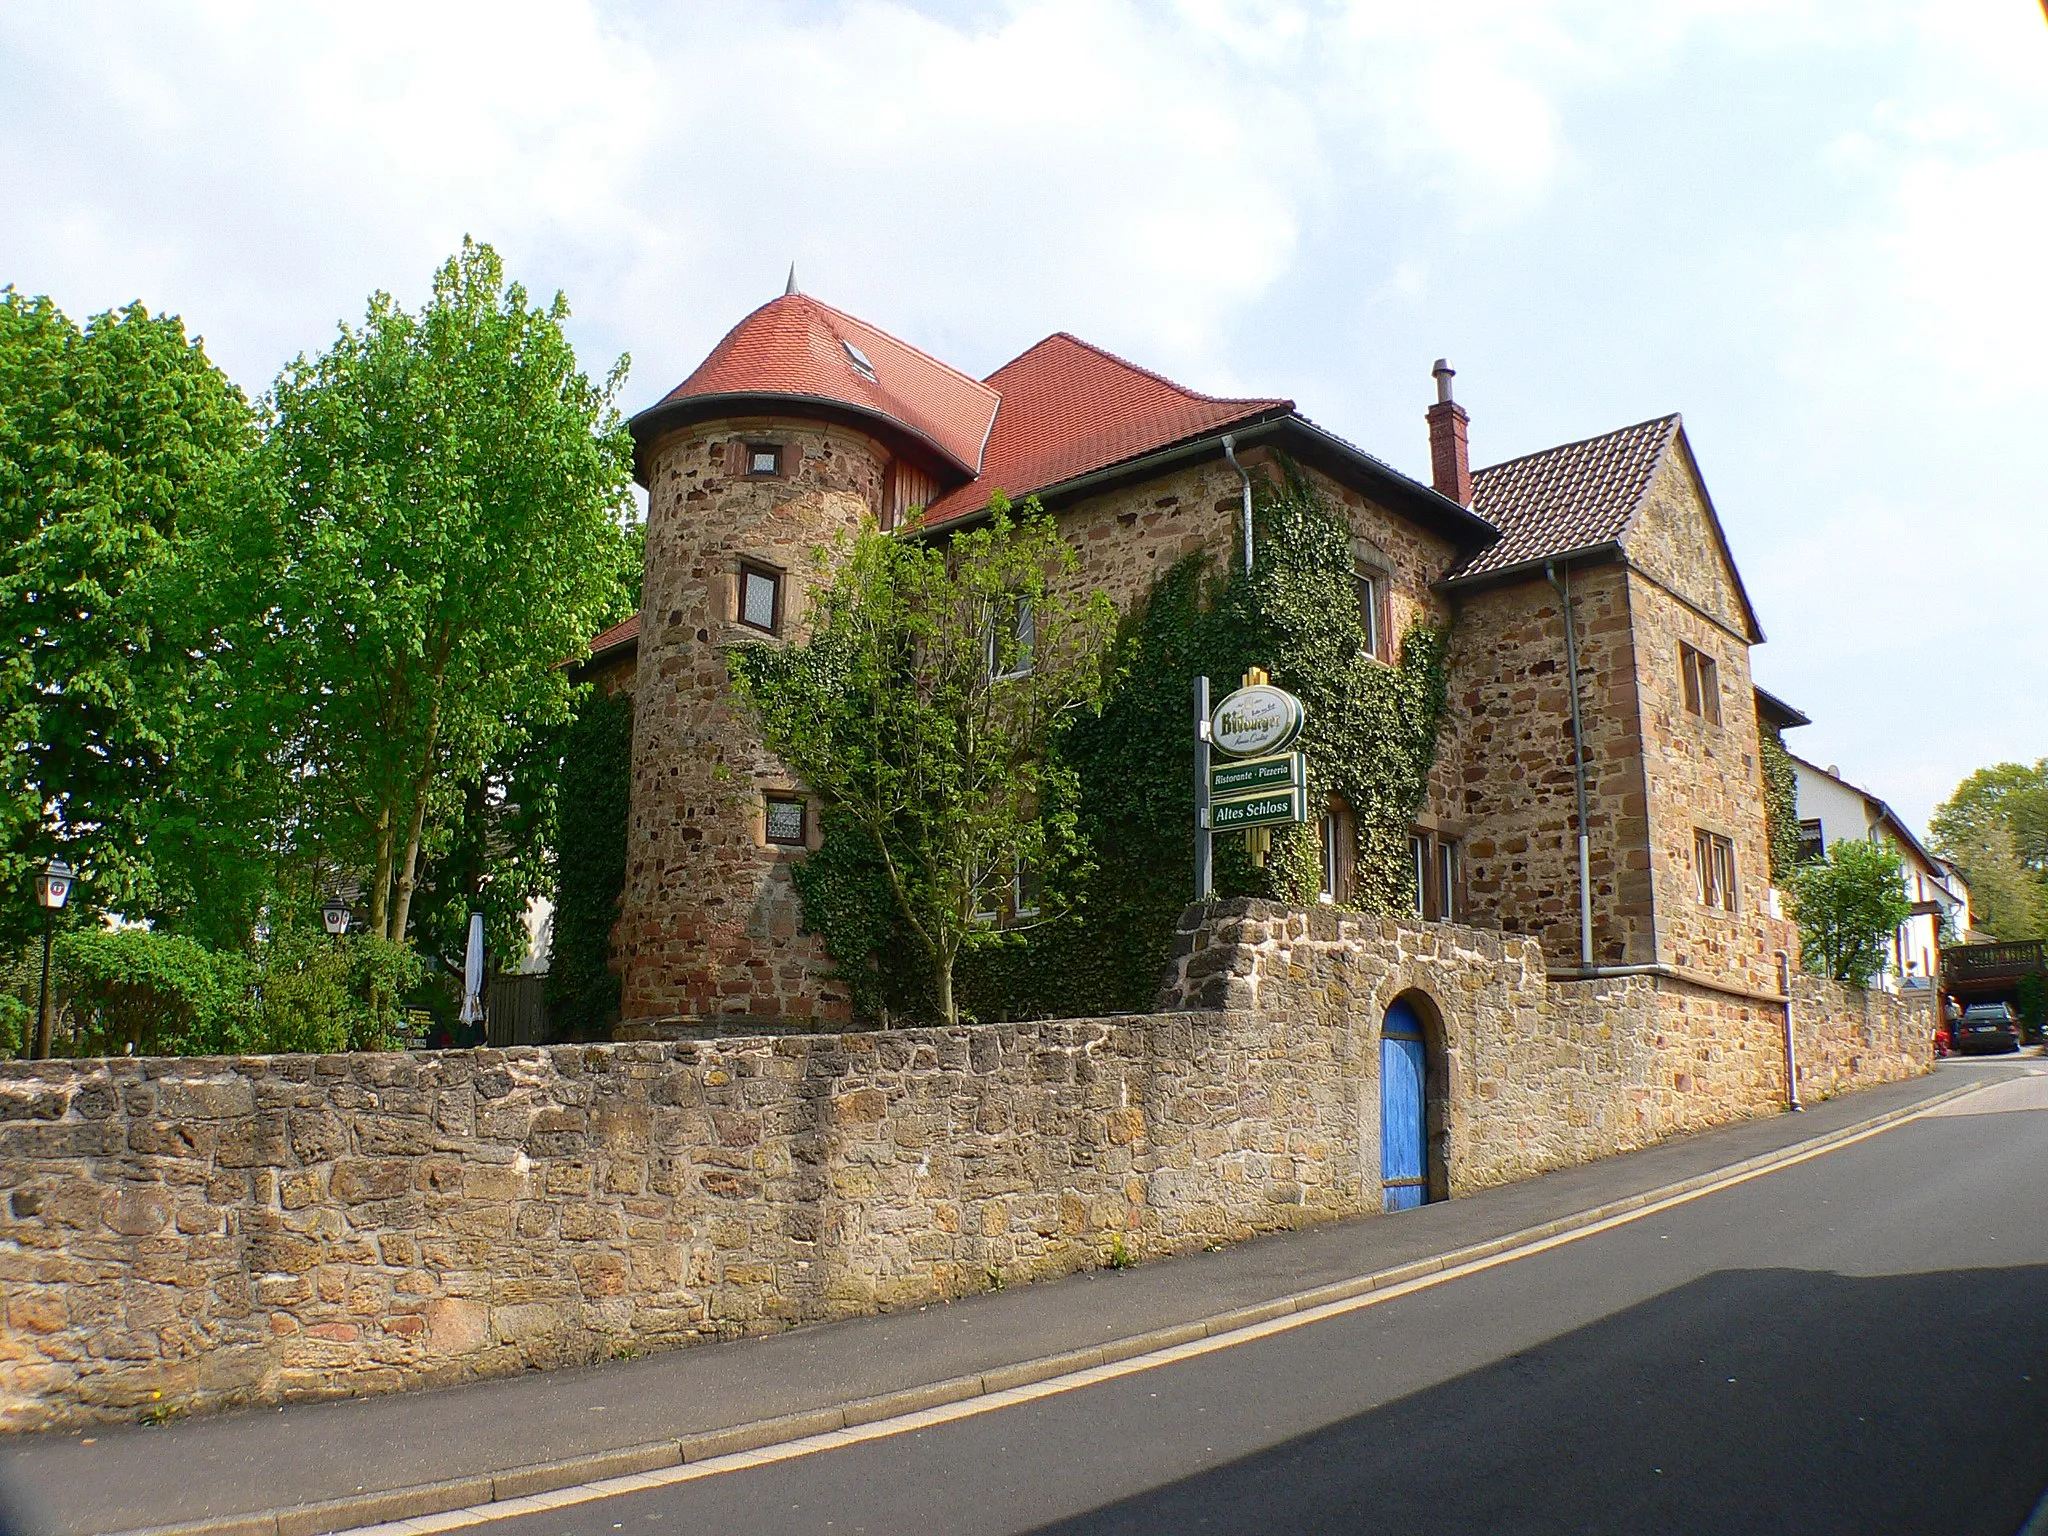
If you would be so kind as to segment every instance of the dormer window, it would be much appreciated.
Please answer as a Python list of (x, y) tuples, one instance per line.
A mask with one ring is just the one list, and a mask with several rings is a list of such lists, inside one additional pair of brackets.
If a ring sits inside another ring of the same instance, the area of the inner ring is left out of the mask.
[(776, 444), (748, 444), (747, 449), (747, 475), (752, 476), (775, 476), (780, 473), (781, 459), (781, 448)]
[(851, 364), (858, 373), (869, 382), (877, 382), (876, 374), (872, 363), (862, 349), (850, 341), (842, 339), (842, 346)]

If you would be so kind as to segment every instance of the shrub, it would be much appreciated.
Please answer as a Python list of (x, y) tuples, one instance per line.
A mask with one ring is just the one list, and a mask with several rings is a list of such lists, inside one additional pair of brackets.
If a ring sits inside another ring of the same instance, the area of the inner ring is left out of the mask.
[[(54, 1044), (75, 1055), (203, 1055), (391, 1049), (401, 1032), (404, 994), (419, 984), (423, 965), (409, 949), (366, 935), (335, 942), (307, 928), (274, 929), (251, 952), (211, 950), (190, 937), (143, 929), (90, 926), (63, 933), (56, 942), (52, 987), (69, 1022)], [(0, 999), (0, 1047), (20, 1055), (33, 1025), (37, 957), (30, 947), (12, 967)]]

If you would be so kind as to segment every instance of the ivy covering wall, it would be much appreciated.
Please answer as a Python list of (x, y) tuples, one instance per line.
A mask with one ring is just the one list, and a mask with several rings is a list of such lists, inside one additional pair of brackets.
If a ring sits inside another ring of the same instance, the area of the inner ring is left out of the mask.
[(1787, 889), (1797, 864), (1800, 839), (1795, 765), (1778, 728), (1759, 722), (1759, 760), (1763, 779), (1767, 836), (1771, 881)]
[(591, 693), (564, 734), (557, 820), (557, 886), (547, 990), (550, 1030), (555, 1036), (603, 1036), (619, 1010), (620, 984), (609, 965), (611, 931), (617, 919), (626, 870), (626, 838), (631, 786), (632, 697), (626, 693)]
[[(962, 956), (956, 983), (965, 1011), (980, 1019), (1086, 1015), (1151, 1008), (1180, 913), (1192, 898), (1193, 761), (1192, 678), (1207, 674), (1218, 700), (1255, 664), (1304, 700), (1313, 815), (1336, 793), (1352, 808), (1356, 843), (1351, 905), (1390, 914), (1413, 908), (1408, 833), (1423, 799), (1447, 702), (1446, 632), (1424, 624), (1407, 632), (1392, 666), (1369, 656), (1359, 612), (1348, 521), (1306, 478), (1288, 470), (1256, 486), (1254, 570), (1191, 555), (1168, 570), (1121, 624), (1114, 659), (1115, 682), (1099, 715), (1075, 723), (1056, 747), (1079, 783), (1078, 820), (1090, 854), (1071, 913)], [(871, 848), (826, 812), (823, 845), (796, 872), (808, 927), (823, 937), (863, 1019), (927, 1018), (930, 1011), (893, 920)], [(1267, 866), (1254, 869), (1240, 835), (1216, 839), (1216, 895), (1259, 895), (1312, 903), (1322, 882), (1319, 828), (1276, 829)]]

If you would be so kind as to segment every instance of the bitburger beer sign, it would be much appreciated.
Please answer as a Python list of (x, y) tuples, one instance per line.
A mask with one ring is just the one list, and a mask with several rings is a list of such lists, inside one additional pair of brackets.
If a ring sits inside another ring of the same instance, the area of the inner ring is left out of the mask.
[(1253, 684), (1230, 693), (1216, 706), (1211, 719), (1211, 743), (1217, 750), (1232, 758), (1251, 758), (1282, 752), (1292, 744), (1301, 730), (1305, 714), (1299, 698), (1271, 684)]

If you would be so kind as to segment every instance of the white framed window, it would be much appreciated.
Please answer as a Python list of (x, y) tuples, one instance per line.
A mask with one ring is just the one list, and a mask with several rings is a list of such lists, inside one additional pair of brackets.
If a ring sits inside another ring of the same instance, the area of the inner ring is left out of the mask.
[(1457, 883), (1459, 856), (1459, 847), (1455, 840), (1439, 837), (1436, 842), (1436, 917), (1449, 922), (1457, 917)]
[(782, 573), (766, 566), (743, 561), (739, 568), (737, 614), (738, 622), (769, 634), (779, 634), (782, 615)]
[(1364, 638), (1365, 653), (1376, 659), (1387, 660), (1386, 615), (1387, 580), (1385, 571), (1361, 561), (1354, 563), (1354, 586), (1357, 598), (1359, 619)]
[(1036, 637), (1035, 612), (1030, 597), (1018, 595), (1000, 601), (997, 611), (992, 616), (986, 632), (986, 666), (988, 675), (993, 681), (1028, 676), (1032, 672)]
[(1826, 845), (1823, 824), (1820, 819), (1805, 819), (1799, 823), (1799, 842), (1797, 862), (1803, 863), (1826, 858)]
[(1355, 858), (1355, 831), (1350, 807), (1340, 795), (1331, 794), (1328, 799), (1319, 827), (1320, 855), (1320, 900), (1339, 904), (1350, 899)]
[(1021, 919), (1038, 916), (1041, 912), (1042, 894), (1042, 880), (1037, 870), (1027, 863), (1020, 862), (1015, 869), (1012, 882), (1012, 912), (1014, 917)]
[(982, 867), (970, 871), (970, 919), (978, 924), (995, 925), (1001, 921), (1001, 889), (1003, 884), (998, 869), (991, 867)]
[(1410, 840), (1410, 856), (1414, 886), (1413, 915), (1420, 920), (1427, 917), (1428, 889), (1430, 866), (1428, 837), (1420, 833), (1412, 833)]

